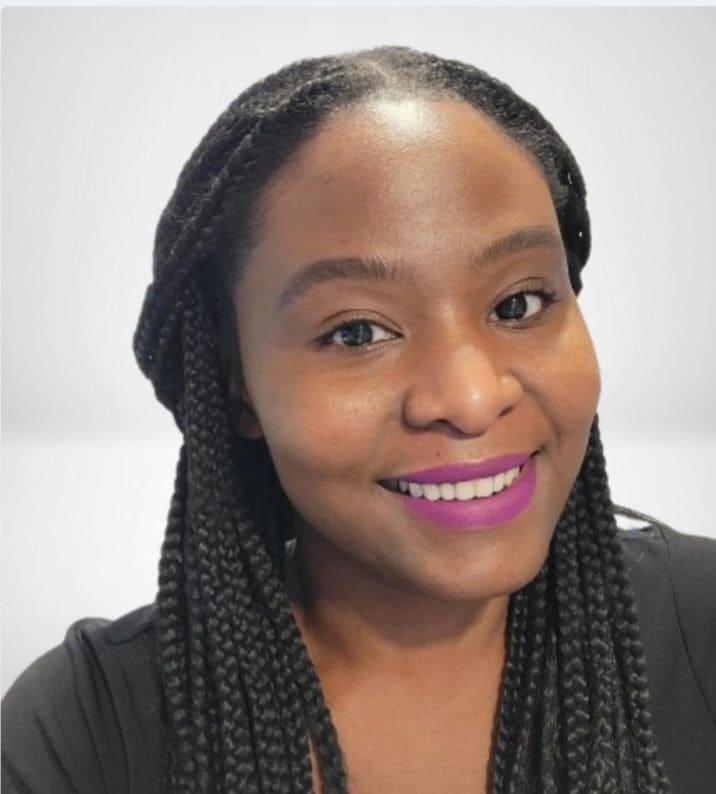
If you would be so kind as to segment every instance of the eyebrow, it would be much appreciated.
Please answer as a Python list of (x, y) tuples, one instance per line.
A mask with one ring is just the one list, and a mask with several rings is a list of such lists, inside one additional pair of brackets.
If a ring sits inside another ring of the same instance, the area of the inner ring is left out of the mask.
[[(291, 277), (279, 296), (276, 309), (280, 311), (320, 284), (337, 280), (354, 280), (390, 282), (406, 285), (413, 283), (412, 275), (401, 261), (389, 262), (379, 257), (361, 257), (351, 256), (317, 260), (303, 267)], [(472, 258), (472, 266), (477, 269), (492, 263), (509, 254), (537, 247), (562, 250), (562, 238), (547, 226), (535, 226), (521, 229), (489, 244)]]

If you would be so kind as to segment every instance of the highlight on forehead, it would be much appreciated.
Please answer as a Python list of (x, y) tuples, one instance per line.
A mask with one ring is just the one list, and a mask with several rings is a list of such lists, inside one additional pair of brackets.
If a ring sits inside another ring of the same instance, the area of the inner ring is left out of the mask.
[[(356, 280), (392, 282), (407, 285), (412, 283), (411, 273), (403, 261), (390, 262), (376, 256), (365, 257), (355, 256), (321, 259), (308, 264), (299, 269), (288, 281), (281, 292), (276, 307), (277, 312), (284, 309), (320, 284), (340, 280)], [(532, 248), (550, 248), (563, 251), (562, 239), (554, 230), (546, 226), (533, 226), (521, 229), (488, 244), (472, 258), (471, 265), (478, 269), (492, 263), (509, 254)]]

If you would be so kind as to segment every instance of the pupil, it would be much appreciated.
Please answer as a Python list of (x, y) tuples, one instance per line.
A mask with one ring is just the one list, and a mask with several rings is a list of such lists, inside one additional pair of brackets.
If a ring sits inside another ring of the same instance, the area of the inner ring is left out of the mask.
[(360, 323), (354, 323), (340, 330), (342, 340), (345, 344), (352, 346), (368, 342), (370, 341), (371, 334), (369, 325), (364, 322)]
[(527, 312), (527, 302), (524, 294), (520, 294), (512, 296), (501, 303), (497, 311), (499, 317), (504, 320), (519, 319)]

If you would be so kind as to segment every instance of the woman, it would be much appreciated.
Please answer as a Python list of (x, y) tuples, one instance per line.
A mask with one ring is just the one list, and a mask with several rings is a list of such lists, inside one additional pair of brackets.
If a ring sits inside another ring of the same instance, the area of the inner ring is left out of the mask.
[(582, 175), (569, 149), (540, 113), (501, 83), (473, 67), (395, 46), (297, 62), (244, 91), (215, 123), (186, 165), (157, 230), (154, 272), (135, 337), (137, 359), (184, 435), (161, 562), (158, 602), (115, 621), (79, 621), (64, 642), (29, 668), (6, 697), (4, 783), (9, 791), (444, 792), (705, 792), (716, 776), (712, 755), (714, 694), (707, 678), (713, 645), (713, 567), (716, 544), (652, 524), (626, 538), (616, 530), (596, 420), (599, 378), (594, 351), (575, 299), (591, 242)]

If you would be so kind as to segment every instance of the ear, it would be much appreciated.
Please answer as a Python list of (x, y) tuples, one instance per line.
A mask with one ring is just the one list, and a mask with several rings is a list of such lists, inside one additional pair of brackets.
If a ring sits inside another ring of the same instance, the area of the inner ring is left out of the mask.
[(219, 314), (220, 318), (218, 355), (222, 381), (228, 389), (229, 402), (228, 411), (232, 428), (239, 436), (249, 439), (259, 439), (263, 437), (263, 432), (244, 381), (242, 366), (237, 340), (235, 307), (228, 290), (219, 295)]
[(253, 408), (252, 402), (242, 378), (241, 372), (234, 368), (229, 378), (230, 410), (230, 416), (233, 427), (240, 437), (257, 440), (263, 437), (263, 432), (258, 418)]

